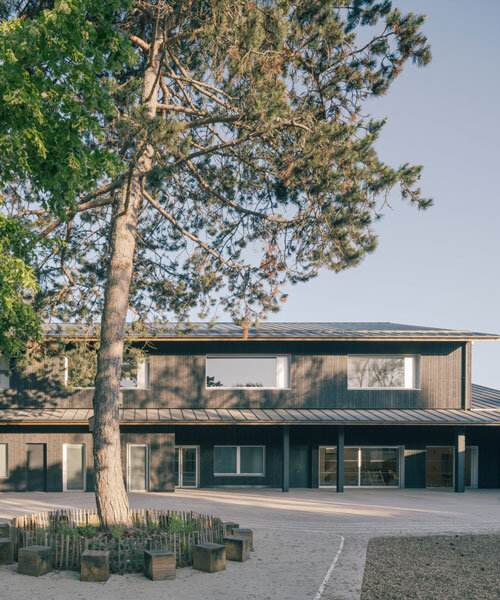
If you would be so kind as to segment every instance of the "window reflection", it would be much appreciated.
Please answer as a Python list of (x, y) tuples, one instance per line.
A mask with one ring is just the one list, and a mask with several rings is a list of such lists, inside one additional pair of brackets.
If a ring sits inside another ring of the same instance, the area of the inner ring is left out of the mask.
[[(399, 487), (399, 465), (400, 449), (396, 447), (389, 448), (369, 447), (344, 447), (344, 482), (345, 486), (366, 487)], [(337, 469), (337, 447), (319, 447), (319, 485), (327, 487), (336, 485)]]
[(417, 380), (418, 361), (416, 356), (348, 356), (348, 389), (389, 388), (415, 388)]
[(211, 388), (284, 388), (288, 386), (288, 361), (286, 356), (206, 356), (206, 387)]

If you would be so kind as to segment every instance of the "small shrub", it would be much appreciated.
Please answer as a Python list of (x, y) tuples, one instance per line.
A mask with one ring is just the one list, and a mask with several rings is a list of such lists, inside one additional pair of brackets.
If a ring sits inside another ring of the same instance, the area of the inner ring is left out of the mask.
[(179, 517), (175, 515), (170, 515), (168, 522), (168, 531), (172, 533), (188, 533), (196, 530), (197, 528), (195, 522), (189, 521), (184, 521)]
[(116, 525), (118, 526), (114, 526), (111, 533), (113, 538), (118, 539), (122, 538), (124, 533), (124, 529), (123, 526), (122, 526)]
[(80, 526), (77, 528), (79, 535), (90, 538), (96, 535), (97, 531), (95, 527), (91, 525), (86, 525), (84, 526)]

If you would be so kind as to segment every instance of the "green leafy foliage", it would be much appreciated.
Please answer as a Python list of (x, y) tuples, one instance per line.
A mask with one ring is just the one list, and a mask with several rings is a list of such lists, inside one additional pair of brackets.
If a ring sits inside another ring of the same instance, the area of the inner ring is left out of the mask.
[(0, 213), (0, 353), (7, 357), (19, 357), (23, 355), (26, 343), (30, 340), (40, 339), (40, 323), (33, 305), (33, 298), (38, 289), (35, 273), (29, 262), (31, 253), (35, 243), (33, 235), (29, 230), (16, 220), (9, 219)]
[(92, 188), (101, 178), (117, 172), (120, 161), (116, 154), (103, 143), (103, 121), (114, 109), (109, 93), (108, 75), (120, 70), (123, 64), (133, 60), (129, 45), (113, 24), (117, 12), (129, 8), (127, 2), (90, 0), (59, 0), (50, 8), (42, 3), (33, 16), (13, 12), (0, 25), (0, 124), (0, 180), (7, 183), (17, 179), (29, 182), (31, 194), (43, 205), (62, 217), (67, 207), (72, 207), (81, 192)]

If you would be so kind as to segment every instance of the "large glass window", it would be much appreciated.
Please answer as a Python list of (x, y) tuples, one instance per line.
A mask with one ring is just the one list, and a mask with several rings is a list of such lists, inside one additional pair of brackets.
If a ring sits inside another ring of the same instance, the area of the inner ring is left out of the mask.
[[(364, 487), (399, 487), (400, 483), (399, 473), (400, 469), (400, 448), (396, 447), (381, 448), (377, 447), (344, 447), (344, 482), (345, 486)], [(324, 487), (335, 486), (337, 473), (337, 447), (319, 447), (319, 486)]]
[(150, 363), (145, 358), (136, 363), (135, 367), (129, 362), (124, 362), (122, 369), (121, 387), (126, 388), (149, 389), (149, 377)]
[(240, 356), (234, 355), (232, 356), (206, 356), (206, 388), (287, 388), (289, 384), (288, 367), (288, 356)]
[(214, 446), (214, 473), (225, 474), (237, 474), (237, 446)]
[[(97, 364), (90, 362), (86, 359), (81, 361), (76, 357), (69, 358), (64, 356), (64, 384), (78, 389), (93, 389), (93, 384), (96, 376)], [(149, 389), (150, 383), (150, 364), (148, 358), (143, 358), (133, 363), (126, 359), (122, 364), (121, 380), (120, 384), (122, 388), (135, 389)]]
[(374, 356), (352, 355), (348, 357), (348, 389), (384, 389), (388, 388), (411, 389), (418, 387), (418, 375), (419, 361), (417, 356), (404, 356), (400, 355), (384, 356)]
[(399, 477), (398, 473), (399, 469), (398, 450), (395, 448), (361, 448), (360, 483), (363, 487), (364, 485), (373, 486), (399, 486)]
[(347, 486), (359, 486), (359, 448), (345, 448), (344, 453), (344, 484)]
[(337, 466), (337, 447), (323, 447), (319, 449), (319, 486), (336, 486)]
[(3, 442), (0, 446), (0, 478), (4, 478), (8, 477), (8, 445)]
[(241, 475), (264, 476), (264, 462), (265, 451), (264, 446), (214, 446), (214, 475)]
[(64, 491), (85, 491), (85, 446), (82, 444), (65, 444), (63, 447)]

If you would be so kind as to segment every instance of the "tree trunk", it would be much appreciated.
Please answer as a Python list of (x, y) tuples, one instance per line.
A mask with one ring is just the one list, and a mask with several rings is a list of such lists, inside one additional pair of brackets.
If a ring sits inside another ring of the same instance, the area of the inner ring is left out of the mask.
[[(146, 144), (143, 148), (131, 177), (119, 193), (119, 200), (113, 208), (109, 253), (110, 257), (106, 282), (94, 398), (93, 402), (94, 416), (93, 443), (96, 503), (102, 527), (110, 528), (117, 524), (132, 526), (132, 517), (122, 471), (119, 419), (121, 371), (125, 328), (129, 302), (129, 293), (133, 264), (138, 216), (142, 200), (145, 174), (151, 169), (153, 158), (153, 148)], [(145, 73), (142, 97), (143, 104), (147, 106), (150, 118), (155, 118), (158, 99), (158, 71), (160, 67), (160, 38), (151, 44), (149, 65)]]

